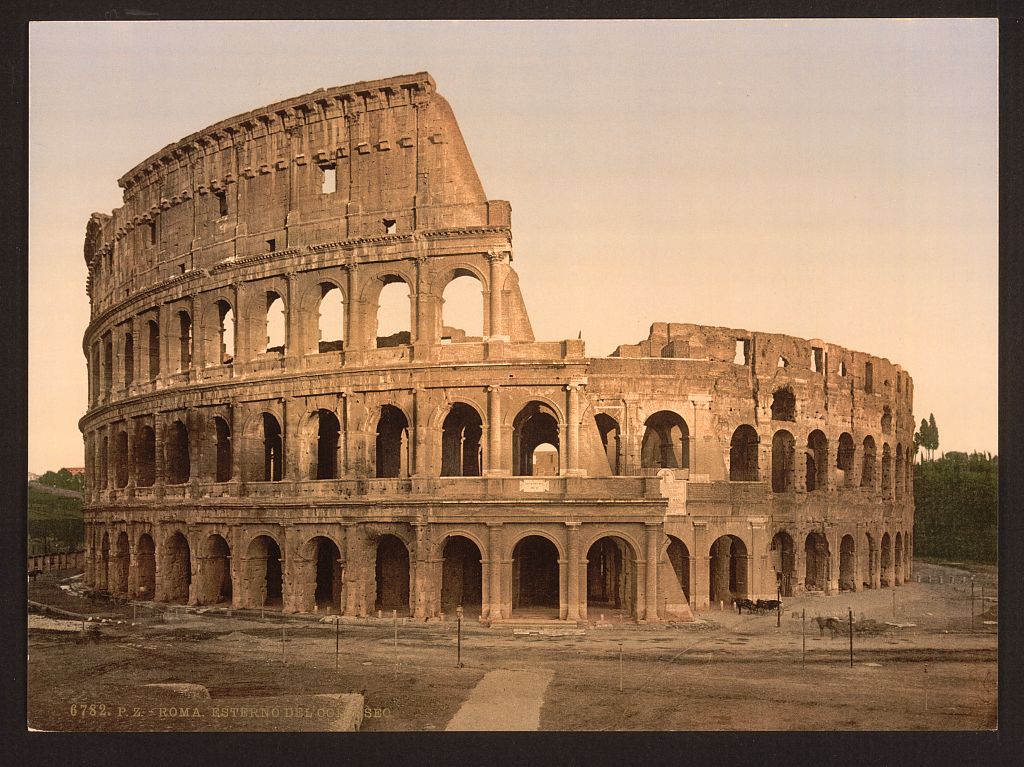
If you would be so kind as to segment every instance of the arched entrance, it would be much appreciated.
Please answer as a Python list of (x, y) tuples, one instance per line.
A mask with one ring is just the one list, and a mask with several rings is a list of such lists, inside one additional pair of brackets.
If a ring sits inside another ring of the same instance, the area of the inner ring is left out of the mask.
[(683, 469), (689, 468), (689, 430), (685, 420), (677, 413), (670, 411), (658, 411), (645, 420), (645, 429), (641, 445), (641, 468), (662, 469), (660, 468)]
[(673, 536), (669, 536), (670, 541), (667, 550), (667, 556), (679, 585), (683, 592), (688, 603), (691, 595), (690, 581), (690, 557), (688, 549), (684, 543)]
[(313, 549), (311, 553), (316, 562), (315, 577), (314, 602), (318, 610), (340, 613), (342, 608), (342, 567), (340, 550), (333, 540), (324, 536), (316, 536), (309, 542)]
[(267, 535), (259, 535), (249, 544), (246, 556), (246, 568), (248, 585), (246, 607), (265, 607), (280, 608), (283, 604), (283, 591), (282, 556), (280, 547), (275, 539)]
[(482, 433), (482, 422), (480, 416), (474, 408), (464, 403), (453, 404), (442, 425), (442, 457), (441, 476), (480, 476), (482, 465), (481, 441)]
[[(513, 421), (513, 476), (532, 476), (557, 474), (559, 462), (558, 453), (560, 448), (558, 416), (548, 405), (534, 401), (529, 403), (518, 413)], [(538, 447), (548, 445), (544, 450), (538, 451)], [(542, 461), (541, 465), (534, 464), (537, 459)]]
[(409, 610), (410, 589), (409, 585), (410, 571), (408, 550), (402, 540), (393, 535), (388, 534), (380, 537), (377, 547), (375, 570), (376, 587), (375, 610), (397, 610), (401, 613)]
[(779, 594), (784, 597), (793, 597), (793, 588), (796, 582), (795, 563), (795, 545), (792, 537), (786, 531), (778, 531), (771, 541), (771, 553), (773, 566), (775, 571)]
[(383, 405), (377, 427), (376, 448), (376, 477), (381, 478), (409, 477), (410, 458), (409, 453), (409, 422), (402, 410), (392, 405)]
[(827, 538), (820, 532), (811, 532), (807, 537), (805, 543), (805, 571), (804, 586), (807, 591), (827, 591), (829, 582), (831, 565), (829, 548)]
[(230, 547), (225, 539), (219, 534), (212, 534), (207, 541), (202, 570), (203, 574), (202, 584), (198, 598), (198, 604), (218, 604), (225, 603), (230, 604), (232, 600), (232, 588), (230, 558)]
[(892, 550), (891, 539), (888, 532), (883, 534), (881, 541), (881, 555), (880, 582), (881, 586), (886, 587), (892, 585)]
[(733, 535), (725, 535), (718, 538), (710, 547), (709, 572), (709, 599), (712, 605), (719, 603), (731, 604), (734, 600), (749, 597), (747, 575), (748, 559), (746, 547), (742, 540)]
[(846, 534), (842, 539), (840, 545), (840, 560), (839, 587), (840, 591), (856, 591), (855, 554), (855, 542), (852, 536)]
[(138, 573), (137, 574), (137, 595), (132, 595), (144, 600), (153, 600), (155, 593), (155, 575), (156, 569), (155, 544), (150, 534), (142, 534), (138, 541), (136, 555)]
[(527, 615), (559, 618), (560, 600), (558, 550), (552, 542), (542, 536), (532, 535), (524, 538), (517, 543), (513, 551), (512, 576), (512, 612)]
[(190, 548), (186, 538), (180, 532), (176, 532), (167, 541), (165, 546), (164, 589), (164, 601), (175, 603), (188, 603), (191, 581), (191, 563)]
[(636, 571), (636, 555), (629, 543), (617, 536), (605, 536), (594, 542), (587, 553), (587, 614), (591, 617), (602, 614), (611, 614), (621, 618), (635, 619), (637, 582)]
[(446, 542), (443, 549), (442, 562), (441, 611), (453, 616), (457, 607), (461, 605), (465, 615), (479, 615), (482, 607), (482, 557), (479, 549), (474, 542), (464, 536), (452, 535)]

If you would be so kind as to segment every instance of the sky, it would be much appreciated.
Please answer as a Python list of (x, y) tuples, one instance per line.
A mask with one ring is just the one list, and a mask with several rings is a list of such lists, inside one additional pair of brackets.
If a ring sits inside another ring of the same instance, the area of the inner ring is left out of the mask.
[(222, 119), (322, 87), (428, 70), (453, 109), (489, 199), (511, 201), (515, 267), (537, 339), (583, 338), (592, 357), (645, 338), (654, 321), (691, 322), (814, 338), (888, 358), (914, 377), (916, 421), (934, 412), (942, 450), (997, 451), (998, 260), (997, 21), (993, 19), (854, 20), (282, 22), (48, 22), (30, 24), (29, 93), (29, 471), (83, 465), (83, 442), (76, 423), (86, 410), (87, 378), (81, 339), (89, 318), (83, 245), (86, 222), (93, 211), (108, 213), (123, 202), (116, 179), (157, 150)]

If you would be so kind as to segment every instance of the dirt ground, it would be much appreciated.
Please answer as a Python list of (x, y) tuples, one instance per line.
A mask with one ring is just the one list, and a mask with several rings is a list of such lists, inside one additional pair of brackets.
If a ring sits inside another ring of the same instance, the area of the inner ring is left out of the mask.
[[(971, 585), (967, 570), (917, 562), (912, 581), (898, 588), (786, 599), (782, 617), (718, 611), (698, 613), (698, 623), (663, 626), (616, 625), (587, 627), (584, 635), (543, 636), (540, 625), (488, 627), (463, 621), (462, 668), (456, 668), (456, 623), (399, 621), (397, 642), (390, 618), (336, 625), (274, 615), (242, 617), (140, 608), (132, 607), (79, 597), (58, 588), (56, 576), (30, 584), (29, 599), (109, 621), (85, 632), (39, 628), (29, 630), (29, 726), (41, 730), (222, 731), (315, 731), (331, 729), (334, 713), (320, 696), (354, 691), (365, 695), (363, 731), (443, 730), (488, 670), (552, 671), (539, 717), (541, 730), (971, 730), (996, 728), (997, 664), (995, 569), (975, 573), (975, 621), (971, 630)], [(189, 683), (205, 686), (210, 698), (187, 698), (175, 692), (144, 687), (153, 683)], [(854, 666), (849, 658), (848, 608), (857, 623), (874, 620), (881, 633), (854, 632)], [(814, 618), (832, 616), (845, 621), (839, 635), (820, 634)]]

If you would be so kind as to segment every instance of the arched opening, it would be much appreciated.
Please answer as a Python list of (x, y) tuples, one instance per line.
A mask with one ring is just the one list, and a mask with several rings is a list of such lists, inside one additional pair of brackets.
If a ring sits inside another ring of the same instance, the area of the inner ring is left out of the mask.
[(730, 481), (759, 481), (758, 452), (759, 438), (757, 432), (752, 426), (745, 424), (738, 427), (733, 434), (730, 445)]
[(148, 320), (148, 359), (149, 379), (154, 380), (159, 376), (160, 370), (160, 331), (158, 323), (154, 320)]
[(875, 578), (878, 573), (879, 561), (879, 555), (877, 543), (870, 533), (865, 532), (865, 550), (866, 555), (862, 564), (863, 577), (862, 578), (862, 583), (865, 588), (874, 588)]
[(826, 489), (828, 468), (827, 451), (828, 453), (827, 439), (821, 430), (814, 430), (808, 435), (806, 457), (806, 488), (807, 492)]
[(474, 542), (464, 536), (452, 535), (445, 543), (442, 556), (441, 610), (445, 613), (454, 616), (456, 607), (462, 606), (466, 615), (480, 615), (482, 603), (482, 557), (479, 549)]
[(785, 492), (794, 490), (795, 440), (791, 433), (781, 429), (773, 435), (772, 446), (772, 486), (773, 492)]
[(828, 587), (831, 566), (828, 542), (824, 534), (813, 532), (807, 535), (805, 543), (805, 574), (804, 583), (806, 591), (826, 591)]
[(167, 484), (182, 484), (188, 482), (190, 474), (189, 436), (187, 427), (180, 420), (176, 420), (170, 424), (167, 433), (166, 459), (167, 473)]
[(409, 609), (410, 586), (409, 581), (409, 552), (402, 540), (393, 535), (382, 535), (378, 541), (375, 566), (376, 588), (375, 610), (396, 610), (406, 613)]
[(558, 550), (551, 541), (541, 536), (531, 535), (524, 538), (517, 543), (513, 551), (512, 576), (512, 611), (544, 617), (559, 617), (560, 597)]
[(286, 333), (285, 305), (282, 297), (274, 291), (266, 291), (266, 340), (265, 353), (285, 354)]
[(381, 478), (409, 477), (410, 464), (409, 424), (405, 414), (397, 407), (390, 405), (383, 405), (377, 427), (376, 446), (376, 477)]
[(687, 469), (689, 465), (689, 433), (687, 424), (681, 416), (671, 411), (658, 411), (646, 420), (641, 449), (641, 466), (645, 469)]
[(129, 480), (128, 434), (126, 430), (120, 430), (116, 433), (114, 446), (115, 450), (115, 480), (117, 488), (122, 488), (127, 487)]
[(246, 567), (248, 586), (246, 607), (267, 607), (280, 608), (283, 603), (283, 566), (280, 546), (275, 539), (267, 535), (259, 535), (249, 543), (246, 558)]
[(853, 537), (849, 535), (845, 535), (841, 540), (840, 545), (840, 558), (839, 589), (842, 591), (855, 591), (857, 583), (855, 561), (855, 542)]
[(262, 417), (264, 456), (264, 464), (263, 481), (281, 481), (283, 474), (283, 442), (280, 424), (274, 415), (264, 412)]
[(443, 422), (442, 431), (442, 457), (441, 476), (481, 476), (482, 450), (481, 444), (482, 424), (480, 416), (474, 408), (464, 403), (454, 403)]
[(884, 443), (883, 447), (881, 463), (881, 474), (882, 492), (885, 497), (891, 497), (892, 493), (892, 472), (891, 468), (892, 462), (891, 451), (888, 443)]
[(232, 597), (232, 586), (230, 561), (231, 557), (229, 544), (221, 535), (213, 534), (207, 540), (205, 556), (203, 563), (203, 584), (199, 599), (201, 604), (212, 604), (231, 603)]
[(218, 316), (218, 352), (217, 356), (221, 364), (231, 364), (234, 358), (235, 348), (235, 320), (233, 310), (229, 303), (221, 299), (217, 302)]
[(342, 591), (342, 567), (340, 550), (332, 539), (322, 536), (317, 536), (311, 540), (314, 551), (316, 566), (315, 579), (314, 602), (318, 609), (341, 613), (342, 603), (341, 599)]
[(682, 541), (673, 536), (669, 536), (669, 544), (667, 550), (667, 557), (677, 581), (687, 601), (690, 601), (691, 588), (690, 583), (690, 557), (688, 549)]
[(130, 562), (129, 541), (127, 533), (122, 531), (118, 534), (113, 551), (113, 564), (111, 580), (111, 592), (118, 595), (128, 595), (128, 579)]
[(892, 585), (892, 548), (891, 539), (888, 532), (882, 535), (881, 541), (880, 566), (880, 585), (883, 587), (888, 587)]
[(748, 558), (746, 546), (740, 538), (730, 535), (725, 535), (718, 538), (710, 547), (709, 570), (709, 599), (711, 604), (719, 603), (732, 604), (735, 600), (748, 597)]
[(191, 367), (193, 343), (192, 322), (190, 315), (184, 311), (178, 312), (179, 338), (179, 371), (186, 371)]
[(855, 455), (855, 448), (852, 436), (848, 432), (843, 432), (839, 437), (837, 453), (836, 467), (839, 473), (837, 480), (837, 485), (844, 487), (852, 487)]
[(771, 408), (771, 419), (777, 421), (796, 421), (796, 402), (794, 392), (789, 387), (778, 389), (773, 394)]
[(155, 578), (156, 568), (155, 545), (151, 535), (143, 533), (139, 538), (136, 551), (137, 569), (137, 597), (143, 600), (150, 600), (154, 598), (155, 592)]
[(605, 536), (593, 543), (587, 554), (587, 602), (588, 616), (606, 613), (622, 618), (636, 618), (636, 606), (637, 570), (635, 553), (626, 541), (616, 536)]
[(164, 584), (163, 588), (165, 601), (173, 603), (184, 603), (188, 601), (191, 582), (191, 564), (190, 549), (187, 539), (180, 532), (176, 532), (166, 541), (165, 550)]
[(871, 436), (866, 436), (863, 441), (863, 450), (861, 480), (860, 486), (863, 488), (872, 488), (874, 485), (875, 477), (876, 449), (875, 442)]
[(334, 412), (324, 409), (319, 409), (318, 415), (316, 480), (333, 479), (338, 478), (338, 454), (340, 430), (340, 423)]
[(384, 285), (379, 294), (378, 301), (375, 347), (380, 348), (388, 348), (411, 344), (411, 308), (410, 287), (400, 278), (393, 275), (387, 275), (382, 278)]
[(134, 380), (134, 342), (132, 333), (126, 333), (124, 337), (124, 385), (126, 388), (132, 384)]
[(224, 417), (214, 416), (216, 461), (215, 474), (215, 482), (229, 482), (232, 475), (232, 459), (230, 427)]
[(779, 531), (774, 536), (771, 543), (771, 557), (776, 576), (778, 591), (781, 596), (788, 597), (793, 597), (793, 588), (796, 582), (795, 563), (795, 545), (792, 537), (786, 531)]
[(611, 415), (600, 413), (595, 416), (595, 420), (602, 442), (610, 473), (618, 476), (621, 472), (619, 457), (620, 453), (620, 425)]
[(894, 541), (893, 570), (893, 585), (901, 585), (903, 582), (903, 541), (901, 533), (897, 531)]
[(905, 469), (904, 462), (905, 458), (902, 444), (898, 443), (895, 450), (895, 500), (899, 501), (903, 499), (904, 493)]
[(465, 270), (457, 270), (455, 278), (445, 286), (442, 297), (442, 312), (441, 343), (456, 343), (466, 341), (482, 341), (483, 334), (484, 303), (481, 283), (475, 275)]
[(137, 433), (133, 456), (136, 482), (138, 487), (149, 487), (155, 484), (155, 457), (156, 453), (154, 428), (148, 426), (142, 426)]
[(891, 433), (892, 427), (892, 412), (890, 406), (884, 406), (880, 422), (882, 433), (885, 434)]
[(559, 473), (559, 457), (557, 448), (552, 443), (542, 443), (535, 448), (531, 459), (532, 468), (531, 473), (532, 476), (557, 476)]
[[(550, 469), (552, 451), (548, 448), (540, 452), (548, 454), (537, 456), (537, 447), (546, 444), (554, 449), (555, 474), (557, 474), (558, 452), (560, 448), (558, 422), (555, 412), (547, 405), (535, 401), (529, 403), (518, 413), (513, 422), (513, 474), (517, 476), (536, 476), (538, 471), (545, 471)], [(539, 457), (541, 465), (535, 465)]]
[(340, 289), (328, 282), (320, 285), (321, 291), (321, 296), (318, 313), (318, 326), (319, 334), (318, 353), (342, 351), (344, 342), (344, 303)]

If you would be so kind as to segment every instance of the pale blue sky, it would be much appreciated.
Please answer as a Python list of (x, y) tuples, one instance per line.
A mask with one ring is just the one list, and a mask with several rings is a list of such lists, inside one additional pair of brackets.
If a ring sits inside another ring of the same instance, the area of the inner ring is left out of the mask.
[(456, 22), (36, 23), (30, 27), (30, 326), (29, 469), (36, 471), (83, 463), (78, 421), (86, 406), (86, 370), (80, 339), (88, 319), (82, 243), (87, 216), (120, 205), (119, 176), (162, 147), (225, 117), (321, 87), (426, 70), (452, 105), (488, 195), (512, 203), (515, 263), (538, 339), (584, 338), (592, 356), (644, 338), (652, 321), (694, 322), (813, 337), (890, 358), (914, 376), (917, 421), (934, 411), (943, 450), (997, 450), (997, 22), (993, 19), (921, 20)]

